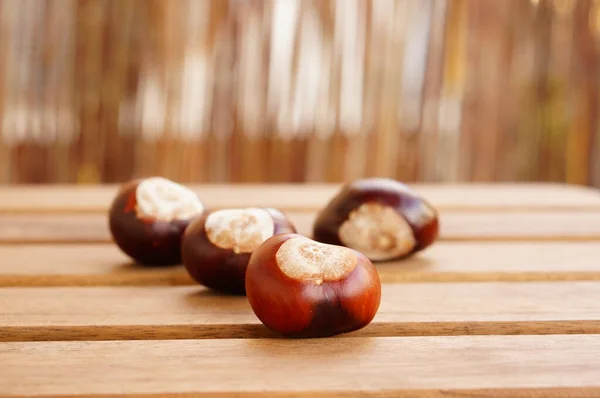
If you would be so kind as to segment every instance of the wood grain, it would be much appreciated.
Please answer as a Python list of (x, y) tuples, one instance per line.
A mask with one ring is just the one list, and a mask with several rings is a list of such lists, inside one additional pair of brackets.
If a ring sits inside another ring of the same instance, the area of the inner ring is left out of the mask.
[[(427, 250), (413, 257), (399, 261), (375, 263), (383, 283), (408, 282), (529, 281), (555, 281), (600, 280), (600, 262), (596, 261), (600, 249), (600, 241), (594, 242), (438, 242)], [(26, 245), (0, 245), (0, 257), (3, 261), (0, 270), (0, 287), (20, 286), (24, 287), (128, 285), (188, 285), (194, 283), (182, 266), (162, 268), (148, 268), (136, 265), (113, 244)]]
[(597, 396), (600, 392), (600, 335), (557, 335), (553, 336), (495, 336), (315, 339), (309, 340), (217, 340), (78, 342), (0, 343), (0, 396), (132, 396), (136, 395), (173, 396), (180, 394), (215, 396), (340, 396), (363, 395), (404, 397), (525, 396), (529, 397), (578, 396)]
[[(578, 212), (567, 211), (527, 212), (523, 211), (505, 212), (500, 211), (476, 212), (449, 211), (440, 213), (440, 240), (457, 241), (482, 241), (499, 240), (508, 241), (531, 240), (571, 241), (582, 240), (600, 240), (600, 211)], [(105, 243), (111, 241), (106, 214), (43, 214), (37, 215), (15, 214), (1, 214), (0, 219), (0, 243)], [(316, 214), (312, 212), (291, 212), (285, 212), (296, 226), (299, 233), (309, 236), (312, 234), (312, 227)]]
[[(500, 210), (527, 210), (531, 211), (544, 210), (600, 210), (600, 191), (583, 186), (540, 183), (534, 184), (457, 184), (436, 185), (420, 183), (410, 185), (441, 210), (481, 211)], [(340, 184), (244, 184), (230, 185), (214, 184), (200, 185), (188, 185), (197, 192), (208, 207), (217, 208), (250, 206), (277, 207), (283, 210), (296, 211), (315, 211), (323, 207), (339, 189)], [(0, 188), (0, 213), (57, 213), (106, 212), (116, 192), (118, 185), (55, 185), (42, 187), (35, 185), (4, 186)]]
[[(111, 287), (83, 288), (0, 288), (0, 341), (72, 340), (207, 339), (275, 337), (256, 317), (245, 298), (220, 295), (199, 286), (182, 287)], [(379, 312), (369, 326), (347, 336), (469, 335), (474, 334), (545, 334), (600, 333), (600, 282), (532, 282), (528, 283), (454, 283), (384, 284)]]

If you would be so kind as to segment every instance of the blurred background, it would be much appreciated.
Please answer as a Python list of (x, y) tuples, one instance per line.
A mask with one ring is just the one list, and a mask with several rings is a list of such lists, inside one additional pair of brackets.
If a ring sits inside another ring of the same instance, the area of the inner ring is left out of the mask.
[(600, 0), (61, 0), (0, 0), (0, 183), (83, 183), (120, 182), (137, 176), (160, 175), (183, 182), (336, 182), (367, 176), (387, 176), (410, 182), (554, 181), (600, 186), (599, 99)]

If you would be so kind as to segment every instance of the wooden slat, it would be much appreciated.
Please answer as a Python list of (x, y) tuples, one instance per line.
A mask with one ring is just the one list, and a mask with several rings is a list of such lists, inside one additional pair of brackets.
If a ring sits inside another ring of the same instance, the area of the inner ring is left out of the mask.
[(528, 240), (550, 240), (554, 241), (575, 240), (594, 240), (600, 238), (600, 212), (562, 212), (556, 211), (535, 213), (525, 212), (486, 212), (476, 213), (452, 212), (441, 214), (440, 219), (441, 224), (440, 231), (441, 239), (450, 240), (505, 240), (509, 241)]
[[(422, 253), (405, 260), (376, 264), (383, 282), (440, 282), (495, 281), (543, 281), (600, 280), (600, 263), (597, 259), (600, 248), (600, 242), (439, 242)], [(113, 244), (76, 245), (0, 245), (0, 256), (2, 263), (0, 270), (0, 286), (88, 286), (111, 285), (188, 285), (193, 283), (182, 266), (163, 268), (147, 268), (136, 265)]]
[[(440, 240), (533, 240), (600, 240), (600, 212), (461, 212), (451, 211), (440, 214), (441, 231)], [(5, 215), (0, 215), (0, 243), (105, 243), (110, 241), (107, 216), (99, 214), (75, 214), (61, 215), (55, 214), (33, 215)], [(304, 212), (286, 212), (301, 234), (310, 236), (315, 214)]]
[(113, 285), (188, 285), (193, 283), (183, 266), (165, 267), (142, 267), (132, 262), (130, 258), (120, 251), (117, 246), (108, 244), (54, 245), (10, 245), (0, 246), (0, 256), (3, 260), (0, 269), (0, 287), (21, 286), (90, 286)]
[(62, 243), (69, 242), (78, 243), (107, 242), (111, 241), (107, 216), (96, 214), (88, 215), (76, 214), (61, 215), (53, 214), (45, 214), (41, 215), (0, 215), (0, 243)]
[(529, 212), (483, 212), (479, 213), (457, 212), (449, 212), (441, 214), (440, 218), (441, 226), (441, 238), (448, 240), (549, 240), (557, 241), (566, 240), (584, 240), (600, 238), (600, 212), (567, 212), (556, 211), (535, 213)]
[[(183, 287), (112, 287), (84, 288), (0, 288), (0, 341), (61, 340), (75, 340), (225, 338), (269, 337), (274, 335), (256, 318), (245, 297), (235, 297), (220, 295), (198, 286)], [(528, 283), (511, 283), (383, 284), (381, 308), (373, 321), (368, 327), (347, 336), (461, 335), (466, 334), (545, 334), (600, 333), (600, 282), (532, 282)]]
[(0, 343), (0, 396), (132, 396), (136, 395), (173, 396), (177, 394), (248, 397), (257, 396), (347, 396), (359, 394), (392, 397), (462, 397), (466, 396), (539, 397), (591, 397), (600, 395), (600, 335), (557, 335), (553, 336), (499, 336), (319, 339), (305, 340), (217, 340), (78, 342)]
[[(600, 191), (584, 186), (539, 183), (535, 184), (456, 184), (436, 185), (416, 183), (411, 185), (441, 210), (531, 210), (600, 210)], [(339, 189), (340, 184), (266, 184), (210, 185), (190, 185), (201, 197), (208, 206), (216, 208), (248, 206), (270, 206), (293, 211), (314, 211), (322, 208)], [(0, 213), (21, 212), (28, 213), (59, 212), (63, 213), (82, 212), (106, 212), (117, 190), (117, 185), (86, 186), (54, 185), (47, 187), (21, 185), (0, 187)]]

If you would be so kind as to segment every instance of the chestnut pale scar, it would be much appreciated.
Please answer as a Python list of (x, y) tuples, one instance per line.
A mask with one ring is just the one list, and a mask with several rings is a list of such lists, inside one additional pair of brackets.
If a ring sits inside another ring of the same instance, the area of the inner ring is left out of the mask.
[(204, 207), (197, 195), (190, 189), (182, 185), (161, 177), (152, 177), (146, 179), (139, 184), (136, 190), (136, 199), (138, 216), (143, 217), (151, 217), (155, 219), (169, 222), (175, 220), (184, 220), (192, 218), (204, 211)]
[(343, 245), (359, 251), (374, 260), (386, 260), (410, 253), (417, 243), (412, 229), (407, 220), (392, 207), (374, 202), (363, 204), (349, 214), (348, 218), (339, 228), (338, 236)]
[(258, 208), (247, 208), (245, 209), (230, 209), (215, 211), (208, 216), (205, 223), (205, 228), (207, 236), (211, 243), (218, 247), (225, 249), (231, 249), (236, 253), (251, 253), (267, 239), (273, 235), (275, 226), (271, 215), (265, 210)]
[(300, 280), (314, 280), (318, 285), (324, 281), (337, 280), (342, 278), (351, 272), (357, 265), (358, 259), (355, 253), (347, 248), (319, 243), (303, 237), (294, 237), (284, 242), (279, 248), (276, 254), (276, 261), (278, 266), (285, 275), (293, 279)]

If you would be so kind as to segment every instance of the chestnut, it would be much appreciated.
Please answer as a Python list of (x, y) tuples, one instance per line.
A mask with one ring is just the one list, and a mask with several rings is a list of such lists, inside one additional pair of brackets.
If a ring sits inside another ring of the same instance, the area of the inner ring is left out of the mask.
[(396, 180), (384, 178), (366, 178), (345, 185), (318, 214), (313, 226), (313, 239), (325, 243), (345, 246), (359, 251), (373, 261), (382, 261), (403, 258), (422, 250), (434, 243), (438, 236), (439, 223), (437, 210), (429, 203), (406, 185)]
[(326, 337), (360, 329), (369, 324), (379, 309), (381, 294), (381, 284), (378, 272), (370, 260), (361, 253), (346, 247), (320, 243), (298, 234), (280, 234), (265, 241), (252, 255), (246, 271), (246, 287), (247, 297), (254, 313), (265, 326), (285, 337), (300, 338)]
[(211, 289), (230, 294), (245, 294), (245, 272), (252, 252), (266, 240), (276, 234), (296, 232), (295, 227), (284, 214), (274, 208), (238, 208), (209, 211), (192, 222), (184, 233), (182, 244), (182, 258), (184, 266), (192, 278), (198, 283)]
[(113, 201), (109, 210), (109, 227), (113, 240), (122, 251), (141, 265), (161, 266), (181, 264), (181, 241), (183, 233), (190, 221), (204, 211), (205, 207), (195, 192), (184, 186), (162, 177), (150, 177), (132, 180), (122, 185)]

